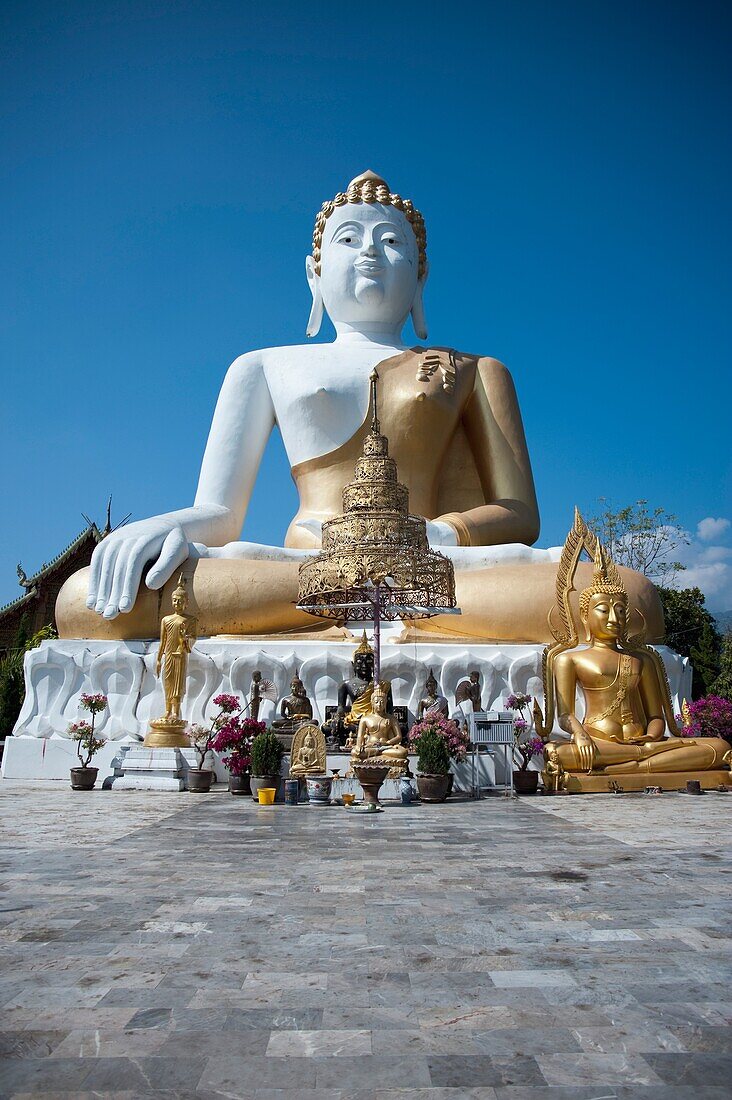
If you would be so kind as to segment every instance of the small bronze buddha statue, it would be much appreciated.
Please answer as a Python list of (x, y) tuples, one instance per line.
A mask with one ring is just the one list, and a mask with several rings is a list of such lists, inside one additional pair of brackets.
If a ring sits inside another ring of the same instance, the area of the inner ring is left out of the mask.
[(303, 683), (296, 671), (291, 683), (291, 692), (290, 696), (283, 698), (280, 704), (280, 717), (273, 719), (272, 726), (278, 733), (293, 734), (302, 722), (312, 720), (313, 714), (312, 704), (308, 697)]
[(417, 718), (420, 722), (423, 718), (436, 717), (448, 718), (449, 708), (447, 699), (439, 693), (439, 686), (431, 669), (425, 683), (425, 697), (418, 702)]
[(455, 698), (458, 706), (462, 703), (471, 703), (473, 712), (478, 712), (482, 710), (480, 676), (479, 671), (470, 671), (469, 678), (463, 680), (457, 685)]

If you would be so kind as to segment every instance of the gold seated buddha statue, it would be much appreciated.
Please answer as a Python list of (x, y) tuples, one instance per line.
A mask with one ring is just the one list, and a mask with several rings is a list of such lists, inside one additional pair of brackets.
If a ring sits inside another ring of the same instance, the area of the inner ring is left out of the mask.
[[(557, 584), (555, 644), (545, 651), (545, 717), (535, 703), (536, 729), (545, 740), (551, 735), (555, 711), (560, 728), (571, 737), (569, 742), (546, 741), (544, 783), (548, 790), (606, 792), (616, 786), (638, 790), (649, 784), (675, 790), (689, 779), (700, 779), (705, 787), (730, 783), (731, 746), (721, 738), (683, 737), (675, 719), (663, 665), (657, 653), (644, 643), (642, 633), (629, 639), (628, 630), (632, 610), (619, 571), (577, 513), (564, 549)], [(583, 549), (594, 556), (594, 581), (580, 593), (579, 615), (586, 634), (587, 648), (580, 648), (569, 597), (579, 556)], [(578, 687), (586, 705), (583, 719), (578, 718), (575, 704)]]
[(367, 763), (375, 765), (389, 766), (391, 775), (401, 775), (407, 768), (408, 750), (402, 743), (402, 735), (397, 721), (393, 714), (387, 714), (387, 695), (381, 686), (372, 691), (372, 710), (360, 719), (356, 740), (350, 759), (351, 767)]
[[(379, 366), (382, 429), (407, 486), (411, 512), (426, 519), (429, 544), (453, 560), (459, 616), (438, 615), (413, 624), (410, 637), (456, 641), (549, 642), (546, 613), (553, 600), (558, 551), (533, 549), (540, 525), (530, 459), (514, 384), (507, 369), (495, 359), (444, 348), (405, 345), (401, 332), (410, 312), (418, 339), (427, 340), (423, 293), (427, 277), (426, 232), (421, 213), (369, 171), (323, 205), (316, 219), (312, 252), (305, 261), (313, 302), (307, 333), (316, 336), (326, 311), (337, 330), (334, 342), (264, 349), (238, 356), (226, 374), (213, 420), (193, 505), (126, 525), (108, 535), (95, 550), (91, 566), (68, 579), (59, 596), (55, 616), (61, 638), (141, 639), (158, 637), (159, 606), (169, 606), (174, 574), (184, 565), (201, 636), (234, 635), (268, 639), (327, 630), (331, 624), (297, 609), (298, 569), (305, 557), (320, 549), (323, 524), (339, 514), (369, 427), (369, 376)], [(263, 453), (275, 424), (279, 427), (300, 498), (282, 548), (238, 541)], [(662, 638), (663, 620), (658, 594), (646, 578), (627, 570), (621, 576), (634, 604), (643, 610), (650, 640)]]

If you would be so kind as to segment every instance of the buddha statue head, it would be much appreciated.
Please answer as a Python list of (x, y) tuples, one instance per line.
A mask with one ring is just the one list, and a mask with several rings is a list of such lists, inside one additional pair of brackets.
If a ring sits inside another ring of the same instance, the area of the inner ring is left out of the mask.
[(187, 583), (185, 576), (182, 573), (179, 578), (178, 584), (172, 594), (172, 604), (174, 611), (179, 614), (183, 614), (187, 607), (188, 602)]
[(432, 669), (431, 668), (425, 683), (425, 689), (429, 698), (437, 697), (438, 684), (434, 676)]
[(606, 555), (598, 540), (595, 556), (593, 584), (582, 591), (579, 598), (580, 617), (585, 629), (587, 642), (595, 640), (607, 644), (616, 644), (626, 640), (629, 607), (627, 593), (618, 578), (614, 579), (609, 576)]
[(426, 339), (427, 335), (422, 296), (428, 270), (426, 254), (426, 233), (423, 218), (410, 201), (392, 192), (386, 182), (369, 170), (351, 181), (346, 191), (323, 203), (315, 222), (312, 254), (306, 258), (306, 272), (313, 300), (307, 331), (309, 338), (319, 332), (325, 310), (338, 331), (351, 330), (369, 333), (399, 333), (410, 312), (418, 339)]
[(291, 681), (291, 692), (294, 697), (304, 697), (306, 693), (303, 683), (296, 672)]
[(377, 687), (373, 692), (372, 697), (372, 708), (373, 712), (380, 716), (384, 716), (386, 714), (387, 704), (387, 693), (381, 688)]
[(354, 671), (357, 677), (364, 681), (370, 681), (373, 679), (374, 667), (374, 657), (373, 650), (368, 641), (364, 630), (360, 644), (355, 652), (352, 660)]

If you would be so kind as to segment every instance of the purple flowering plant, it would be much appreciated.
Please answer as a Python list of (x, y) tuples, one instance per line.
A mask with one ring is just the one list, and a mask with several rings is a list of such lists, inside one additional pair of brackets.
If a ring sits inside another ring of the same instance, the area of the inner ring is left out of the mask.
[[(723, 738), (732, 744), (732, 702), (722, 697), (714, 695), (708, 695), (687, 704), (688, 712), (688, 724), (681, 727), (682, 736), (689, 737), (716, 737)], [(681, 716), (677, 716), (678, 720), (682, 721)]]
[(533, 724), (529, 709), (533, 698), (525, 693), (515, 692), (508, 696), (505, 702), (506, 709), (518, 712), (513, 718), (514, 734), (514, 759), (519, 765), (519, 771), (526, 771), (534, 756), (543, 753), (544, 745), (543, 741), (536, 735), (529, 737)]
[(460, 762), (466, 757), (470, 742), (467, 730), (461, 727), (456, 721), (435, 716), (431, 716), (414, 723), (409, 732), (408, 741), (411, 750), (419, 752), (419, 740), (426, 732), (433, 732), (442, 738), (447, 747), (450, 758)]
[(88, 767), (94, 755), (105, 744), (105, 740), (95, 737), (95, 726), (96, 716), (107, 708), (108, 702), (107, 698), (103, 693), (93, 694), (83, 693), (80, 697), (80, 707), (91, 714), (91, 723), (85, 720), (73, 723), (68, 726), (67, 731), (71, 739), (77, 743), (77, 756), (80, 762), (80, 766), (84, 768)]
[(241, 776), (247, 774), (251, 767), (251, 748), (254, 737), (266, 731), (266, 723), (243, 717), (239, 714), (229, 714), (217, 734), (212, 747), (222, 755), (222, 761), (232, 776)]
[(186, 733), (190, 743), (196, 754), (198, 769), (202, 771), (207, 754), (215, 747), (215, 743), (219, 735), (227, 725), (238, 723), (242, 708), (242, 704), (237, 696), (231, 694), (221, 693), (212, 699), (213, 706), (218, 707), (218, 712), (211, 720), (209, 725), (193, 724), (187, 728)]

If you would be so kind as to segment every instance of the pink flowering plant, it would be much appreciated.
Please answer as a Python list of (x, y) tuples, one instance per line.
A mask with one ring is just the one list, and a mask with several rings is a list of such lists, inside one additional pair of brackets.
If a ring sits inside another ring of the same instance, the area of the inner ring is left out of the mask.
[(533, 698), (525, 693), (517, 692), (509, 695), (504, 703), (507, 709), (516, 712), (513, 721), (514, 731), (514, 761), (519, 765), (518, 770), (523, 772), (527, 770), (534, 756), (544, 753), (544, 742), (536, 735), (530, 736), (532, 725), (532, 719), (530, 713), (530, 706)]
[(420, 752), (418, 743), (423, 734), (430, 732), (435, 734), (442, 738), (446, 745), (450, 758), (459, 762), (466, 757), (469, 746), (469, 736), (466, 730), (460, 727), (458, 722), (440, 717), (431, 716), (415, 723), (411, 728), (408, 739), (410, 750)]
[[(682, 736), (703, 738), (708, 737), (716, 737), (723, 738), (732, 744), (732, 702), (722, 697), (715, 695), (709, 695), (688, 703), (688, 725), (683, 725), (681, 729)], [(679, 722), (683, 720), (677, 715)]]
[(242, 708), (241, 702), (237, 696), (231, 694), (221, 693), (212, 700), (214, 706), (218, 708), (218, 712), (212, 719), (208, 726), (193, 724), (187, 728), (186, 734), (192, 747), (195, 751), (199, 770), (203, 770), (205, 760), (208, 753), (216, 747), (215, 743), (219, 735), (226, 726), (239, 719)]
[(230, 714), (219, 730), (213, 744), (213, 748), (222, 755), (222, 760), (231, 775), (240, 776), (249, 773), (251, 766), (251, 750), (254, 737), (266, 731), (266, 723), (243, 717), (239, 714)]
[(82, 768), (88, 767), (94, 755), (105, 744), (105, 740), (95, 737), (95, 726), (96, 716), (107, 708), (108, 702), (107, 697), (103, 694), (93, 694), (83, 693), (80, 697), (80, 708), (91, 714), (91, 722), (84, 720), (70, 724), (67, 729), (69, 736), (76, 742), (78, 759)]

